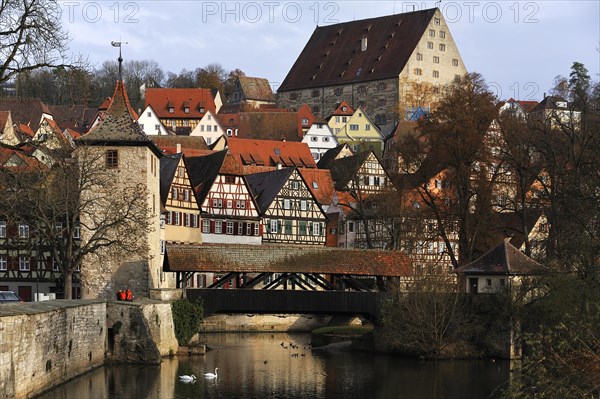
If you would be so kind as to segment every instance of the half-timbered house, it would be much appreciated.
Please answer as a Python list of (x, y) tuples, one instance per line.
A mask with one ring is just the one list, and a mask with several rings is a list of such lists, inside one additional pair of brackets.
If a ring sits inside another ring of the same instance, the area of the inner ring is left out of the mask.
[(164, 253), (164, 242), (173, 243), (198, 244), (202, 243), (202, 236), (200, 230), (200, 207), (189, 178), (185, 160), (183, 153), (165, 155), (160, 161), (160, 168), (161, 200), (165, 214), (164, 221), (161, 225), (161, 240), (161, 253)]
[(243, 169), (227, 151), (223, 150), (209, 155), (187, 158), (193, 186), (198, 196), (203, 214), (201, 227), (203, 243), (250, 244), (261, 245), (261, 238), (260, 217), (257, 204), (252, 195), (243, 175)]
[(325, 230), (327, 219), (325, 213), (312, 193), (306, 182), (296, 168), (285, 168), (272, 171), (247, 175), (246, 178), (259, 207), (262, 218), (263, 232), (263, 243), (279, 243), (317, 245), (324, 245), (326, 239)]

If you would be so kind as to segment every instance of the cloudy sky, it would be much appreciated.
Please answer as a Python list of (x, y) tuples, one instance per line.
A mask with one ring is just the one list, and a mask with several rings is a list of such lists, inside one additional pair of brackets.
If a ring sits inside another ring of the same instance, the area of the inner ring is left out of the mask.
[(599, 80), (600, 62), (600, 2), (593, 0), (557, 1), (399, 1), (300, 1), (274, 0), (238, 2), (234, 1), (160, 1), (148, 0), (126, 1), (101, 0), (93, 1), (61, 0), (64, 25), (72, 40), (70, 47), (72, 52), (87, 55), (96, 66), (108, 59), (117, 59), (118, 51), (110, 45), (111, 41), (128, 42), (123, 48), (124, 59), (145, 59), (157, 61), (165, 71), (178, 72), (184, 68), (193, 69), (217, 62), (228, 70), (239, 68), (248, 75), (268, 78), (275, 90), (294, 63), (316, 26), (387, 15), (439, 6), (442, 11), (468, 70), (480, 72), (499, 98), (539, 99), (551, 88), (555, 75), (568, 75), (572, 61), (584, 62), (594, 80)]

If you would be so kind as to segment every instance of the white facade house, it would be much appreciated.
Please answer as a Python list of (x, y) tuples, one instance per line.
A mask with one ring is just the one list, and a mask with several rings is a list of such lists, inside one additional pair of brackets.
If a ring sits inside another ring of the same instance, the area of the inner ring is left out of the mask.
[(208, 145), (214, 144), (218, 138), (222, 136), (225, 132), (219, 121), (213, 113), (208, 109), (205, 114), (190, 134), (190, 136), (199, 136), (203, 137)]
[(144, 110), (138, 117), (138, 123), (146, 135), (150, 136), (163, 135), (170, 135), (169, 131), (160, 120), (151, 105), (148, 105)]
[(330, 127), (324, 122), (314, 122), (303, 138), (302, 142), (308, 145), (315, 161), (318, 161), (324, 153), (333, 148), (337, 147), (339, 144)]

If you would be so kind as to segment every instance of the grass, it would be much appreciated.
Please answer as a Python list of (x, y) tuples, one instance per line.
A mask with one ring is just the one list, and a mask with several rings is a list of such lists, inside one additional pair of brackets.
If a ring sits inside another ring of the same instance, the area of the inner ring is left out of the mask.
[(327, 334), (350, 335), (363, 335), (372, 331), (374, 327), (370, 326), (363, 326), (357, 325), (355, 326), (340, 326), (324, 327), (318, 328), (312, 331), (312, 334)]

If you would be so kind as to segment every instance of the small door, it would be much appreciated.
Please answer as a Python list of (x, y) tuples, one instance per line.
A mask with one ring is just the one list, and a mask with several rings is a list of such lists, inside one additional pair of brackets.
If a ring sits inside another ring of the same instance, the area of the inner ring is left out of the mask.
[(469, 293), (475, 294), (478, 293), (478, 278), (469, 278)]
[(18, 294), (23, 301), (27, 302), (31, 302), (32, 300), (32, 287), (30, 286), (18, 286)]

